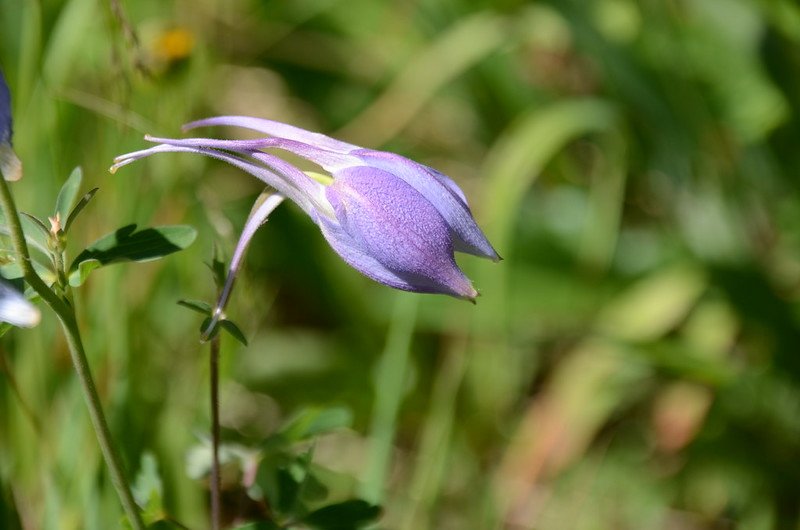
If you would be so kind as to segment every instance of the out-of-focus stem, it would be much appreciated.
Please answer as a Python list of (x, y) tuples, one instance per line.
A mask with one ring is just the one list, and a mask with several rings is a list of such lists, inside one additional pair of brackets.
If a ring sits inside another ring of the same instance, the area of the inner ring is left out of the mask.
[(102, 452), (110, 472), (112, 481), (117, 491), (129, 521), (135, 530), (144, 530), (145, 527), (134, 499), (120, 458), (112, 441), (111, 435), (91, 373), (77, 325), (73, 315), (68, 315), (65, 319), (59, 315), (68, 343), (73, 363), (79, 379), (89, 411), (90, 417)]
[(220, 335), (218, 334), (210, 340), (210, 389), (212, 450), (211, 485), (211, 514), (212, 530), (219, 530), (221, 526), (221, 485), (219, 455), (220, 434), (219, 411), (219, 367), (220, 345)]

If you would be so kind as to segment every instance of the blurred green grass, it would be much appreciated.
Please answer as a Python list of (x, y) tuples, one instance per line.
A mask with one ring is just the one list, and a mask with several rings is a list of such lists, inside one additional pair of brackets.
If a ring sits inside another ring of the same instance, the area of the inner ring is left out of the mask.
[[(405, 2), (150, 0), (123, 3), (124, 21), (100, 0), (0, 0), (0, 61), (14, 95), (15, 146), (25, 166), (25, 179), (13, 187), (21, 210), (44, 215), (73, 166), (83, 166), (87, 186), (101, 189), (73, 232), (72, 256), (102, 234), (125, 224), (189, 223), (201, 232), (192, 248), (153, 264), (115, 266), (95, 273), (78, 297), (87, 348), (112, 426), (132, 473), (147, 451), (157, 456), (168, 511), (191, 528), (207, 527), (205, 485), (187, 475), (187, 455), (208, 427), (206, 351), (198, 346), (197, 318), (175, 304), (179, 298), (213, 298), (214, 287), (205, 266), (215, 242), (229, 251), (260, 185), (230, 168), (190, 156), (165, 156), (108, 175), (113, 156), (143, 147), (142, 134), (176, 135), (183, 122), (213, 114), (251, 114), (294, 123), (367, 145), (400, 151), (449, 174), (466, 189), (477, 218), (506, 260), (499, 264), (460, 260), (483, 294), (476, 305), (423, 295), (414, 302), (358, 276), (329, 250), (313, 225), (291, 206), (280, 209), (253, 242), (230, 312), (250, 337), (250, 347), (224, 342), (223, 419), (227, 439), (255, 444), (303, 406), (345, 406), (354, 412), (353, 427), (318, 439), (315, 462), (355, 478), (342, 483), (340, 495), (362, 494), (385, 505), (380, 528), (693, 529), (797, 529), (800, 525), (800, 203), (797, 177), (800, 166), (800, 8), (788, 0), (471, 2), (464, 0)], [(117, 528), (121, 513), (100, 458), (65, 347), (51, 317), (34, 331), (14, 331), (3, 338), (0, 377), (0, 528)]]

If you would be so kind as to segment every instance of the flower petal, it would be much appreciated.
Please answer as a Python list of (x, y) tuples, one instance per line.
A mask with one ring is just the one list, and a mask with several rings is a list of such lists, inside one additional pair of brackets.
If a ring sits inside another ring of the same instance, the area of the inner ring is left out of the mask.
[(259, 164), (253, 163), (231, 154), (209, 148), (165, 144), (163, 143), (151, 148), (126, 154), (116, 158), (111, 170), (113, 172), (123, 166), (153, 154), (165, 152), (186, 152), (200, 154), (224, 161), (245, 171), (266, 183), (297, 204), (317, 223), (318, 213), (327, 214), (329, 209), (323, 195), (323, 186), (309, 178), (299, 170), (277, 158), (263, 153), (251, 153), (255, 155), (264, 155), (263, 159), (278, 161), (294, 170), (290, 175), (286, 175), (281, 171), (275, 172)]
[(455, 250), (498, 261), (499, 256), (475, 221), (462, 190), (447, 176), (429, 167), (393, 153), (366, 149), (317, 133), (271, 120), (242, 116), (220, 116), (192, 122), (184, 126), (184, 130), (202, 126), (223, 125), (244, 127), (277, 137), (258, 141), (261, 148), (272, 147), (283, 149), (316, 163), (335, 175), (344, 168), (359, 165), (359, 161), (366, 165), (380, 168), (398, 176), (420, 192), (432, 203), (448, 223), (453, 235)]
[(384, 285), (406, 291), (417, 291), (416, 285), (412, 284), (409, 280), (400, 276), (386, 267), (364, 251), (359, 244), (351, 235), (347, 233), (339, 223), (324, 219), (319, 225), (323, 235), (331, 247), (346, 263), (366, 276)]
[[(340, 253), (345, 260), (364, 274), (393, 287), (419, 292), (441, 293), (472, 300), (478, 294), (455, 263), (450, 231), (445, 221), (429, 201), (411, 186), (386, 171), (367, 167), (354, 167), (342, 170), (332, 185), (326, 188), (326, 195), (331, 203), (342, 228), (352, 239), (349, 250), (374, 258), (382, 267), (376, 271), (371, 267), (375, 264), (354, 261), (353, 257)], [(387, 269), (392, 276), (387, 282), (386, 276)], [(331, 245), (339, 251), (332, 240)]]
[(0, 321), (7, 322), (13, 325), (23, 327), (34, 327), (39, 323), (41, 316), (39, 309), (29, 301), (7, 281), (0, 279)]
[(495, 261), (500, 260), (499, 256), (475, 221), (466, 201), (463, 193), (453, 181), (439, 172), (429, 167), (394, 153), (364, 149), (351, 154), (358, 156), (367, 166), (379, 168), (391, 173), (406, 182), (430, 201), (447, 223), (452, 233), (455, 250), (491, 259)]
[(184, 131), (206, 126), (234, 126), (246, 128), (270, 135), (300, 142), (305, 144), (317, 146), (337, 153), (347, 153), (360, 147), (337, 140), (322, 134), (309, 131), (301, 128), (270, 120), (245, 116), (218, 116), (190, 122), (183, 127)]

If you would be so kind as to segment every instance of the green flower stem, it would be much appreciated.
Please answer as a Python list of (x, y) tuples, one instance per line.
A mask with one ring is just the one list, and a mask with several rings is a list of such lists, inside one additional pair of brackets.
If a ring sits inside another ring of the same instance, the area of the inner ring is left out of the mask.
[(33, 288), (58, 316), (67, 340), (73, 363), (81, 385), (95, 432), (113, 483), (117, 491), (126, 514), (134, 530), (146, 530), (131, 491), (120, 457), (113, 444), (111, 435), (93, 379), (78, 328), (73, 307), (54, 293), (37, 274), (33, 268), (17, 210), (6, 181), (0, 177), (0, 203), (10, 230), (11, 239), (26, 282)]
[(418, 301), (416, 295), (405, 293), (396, 293), (395, 309), (388, 333), (386, 344), (375, 373), (375, 401), (370, 430), (370, 451), (366, 470), (364, 474), (361, 493), (365, 500), (377, 504), (383, 501), (385, 486), (391, 463), (392, 450), (395, 439), (400, 408), (405, 394), (407, 378), (410, 371), (410, 351), (415, 327)]
[(59, 315), (68, 343), (74, 366), (82, 387), (89, 411), (90, 417), (103, 455), (111, 474), (112, 482), (117, 491), (127, 516), (134, 530), (144, 530), (145, 527), (134, 499), (119, 455), (113, 443), (112, 438), (92, 376), (80, 335), (78, 327), (73, 315), (67, 315), (66, 319)]

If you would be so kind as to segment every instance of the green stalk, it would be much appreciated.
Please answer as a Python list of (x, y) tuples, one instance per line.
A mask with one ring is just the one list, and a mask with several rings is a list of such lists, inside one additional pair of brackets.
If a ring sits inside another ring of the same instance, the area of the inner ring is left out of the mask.
[(429, 411), (424, 424), (417, 454), (417, 460), (409, 489), (410, 504), (406, 507), (400, 528), (404, 530), (422, 530), (430, 528), (434, 510), (438, 503), (448, 468), (453, 435), (458, 393), (462, 383), (467, 363), (467, 340), (460, 340), (447, 348), (443, 364), (435, 380), (430, 401)]
[(404, 394), (405, 385), (409, 371), (410, 359), (410, 348), (416, 322), (417, 297), (399, 292), (396, 296), (394, 315), (389, 328), (386, 346), (379, 362), (375, 378), (376, 396), (370, 431), (370, 450), (367, 467), (363, 479), (361, 493), (366, 500), (377, 504), (381, 504), (391, 461), (391, 456), (397, 428), (397, 421)]
[(134, 530), (146, 530), (130, 489), (120, 457), (113, 444), (111, 435), (92, 376), (74, 313), (74, 308), (56, 295), (44, 282), (34, 270), (22, 229), (18, 213), (7, 183), (0, 177), (0, 203), (10, 230), (11, 239), (26, 282), (33, 288), (58, 316), (67, 340), (72, 359), (87, 405), (92, 423), (113, 484), (117, 491), (126, 514)]

